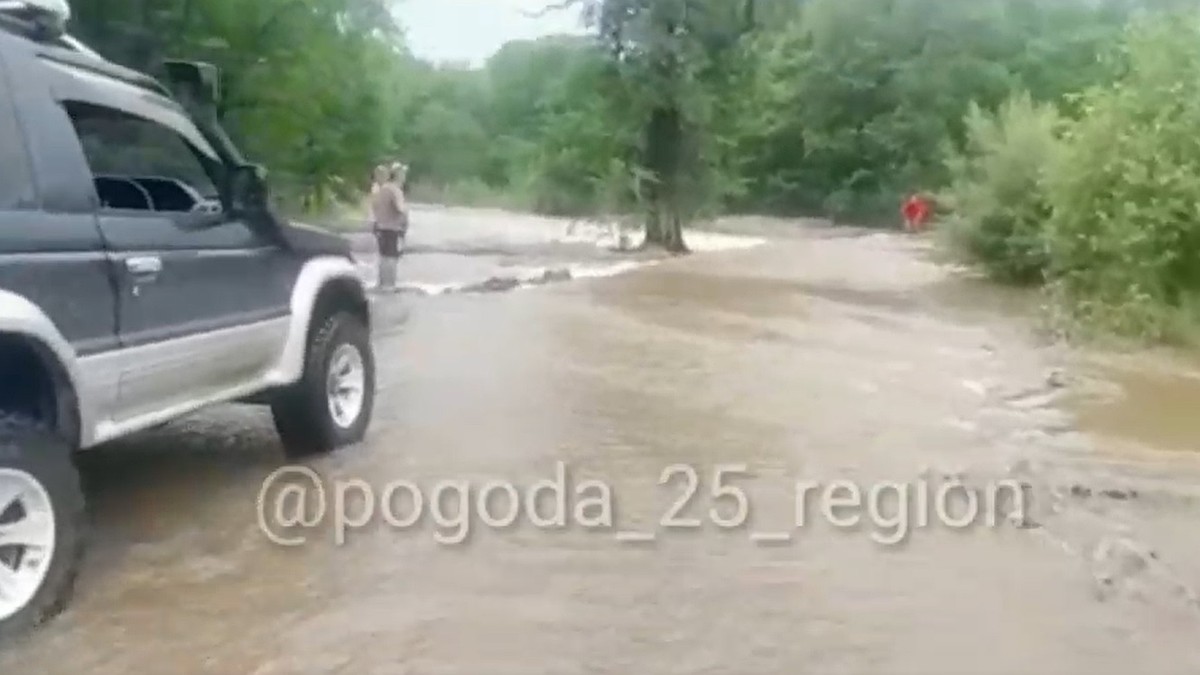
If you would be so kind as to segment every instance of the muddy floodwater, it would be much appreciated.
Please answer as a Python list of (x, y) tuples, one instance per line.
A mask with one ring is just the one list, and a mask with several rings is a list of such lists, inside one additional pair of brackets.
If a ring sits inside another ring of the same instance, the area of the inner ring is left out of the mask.
[[(1048, 345), (1035, 332), (1028, 299), (995, 290), (936, 260), (923, 238), (794, 224), (735, 222), (743, 238), (694, 235), (701, 253), (671, 261), (610, 252), (599, 230), (566, 234), (567, 224), (495, 213), (430, 209), (414, 220), (413, 250), (401, 263), (405, 291), (377, 299), (376, 343), (380, 388), (375, 421), (366, 443), (309, 463), (283, 487), (315, 475), (354, 525), (328, 517), (311, 529), (273, 528), (267, 477), (285, 464), (268, 417), (258, 408), (225, 406), (86, 454), (81, 460), (94, 518), (93, 540), (69, 612), (0, 655), (0, 673), (396, 674), (759, 673), (1200, 673), (1200, 377), (1188, 359), (1170, 354), (1103, 356)], [(906, 533), (897, 507), (856, 510), (845, 492), (889, 485), (928, 493), (954, 484), (961, 499), (939, 512), (906, 500)], [(820, 487), (798, 500), (798, 485), (843, 487), (835, 510)], [(960, 516), (973, 495), (983, 506), (974, 520)]]

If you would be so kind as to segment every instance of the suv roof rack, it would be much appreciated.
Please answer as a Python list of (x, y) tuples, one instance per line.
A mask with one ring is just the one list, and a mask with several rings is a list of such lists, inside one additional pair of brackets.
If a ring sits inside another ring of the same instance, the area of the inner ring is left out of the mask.
[(169, 97), (169, 91), (161, 83), (150, 76), (113, 63), (66, 32), (66, 24), (70, 17), (71, 11), (67, 0), (0, 0), (0, 28), (38, 44), (40, 55), (53, 61), (117, 79)]
[(43, 44), (47, 44), (80, 52), (92, 58), (102, 58), (99, 54), (66, 32), (66, 25), (70, 18), (71, 10), (66, 0), (0, 0), (0, 28), (24, 38)]
[(56, 40), (64, 35), (72, 12), (67, 0), (0, 0), (0, 24), (5, 30), (39, 42)]

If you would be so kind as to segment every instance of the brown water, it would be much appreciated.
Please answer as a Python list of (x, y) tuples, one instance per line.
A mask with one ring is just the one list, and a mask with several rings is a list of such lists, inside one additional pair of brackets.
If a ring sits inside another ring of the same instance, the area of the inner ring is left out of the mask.
[(1191, 453), (1200, 452), (1200, 377), (1194, 360), (1181, 355), (1172, 355), (1160, 359), (1144, 357), (1136, 361), (1129, 358), (1099, 358), (1081, 359), (1078, 370), (1090, 379), (1074, 399), (1075, 406), (1079, 413), (1080, 422), (1088, 428), (1135, 445), (1153, 449)]
[[(1200, 620), (1190, 589), (1200, 580), (1200, 547), (1195, 545), (1197, 461), (1187, 450), (1198, 386), (1168, 372), (1117, 374), (1113, 360), (1089, 360), (1035, 343), (1018, 312), (1022, 304), (928, 260), (926, 244), (896, 236), (824, 232), (785, 238), (753, 250), (695, 255), (623, 275), (499, 294), (387, 299), (377, 346), (382, 386), (369, 442), (310, 465), (327, 480), (361, 479), (371, 483), (508, 480), (523, 488), (555, 475), (555, 462), (566, 462), (572, 487), (594, 478), (612, 488), (615, 528), (493, 528), (476, 521), (471, 538), (457, 546), (438, 544), (434, 522), (403, 530), (382, 524), (355, 532), (339, 547), (325, 526), (303, 547), (273, 545), (256, 525), (255, 502), (262, 480), (281, 463), (269, 421), (256, 409), (222, 408), (88, 455), (84, 469), (95, 514), (95, 540), (69, 613), (0, 656), (3, 673), (622, 673), (1195, 673), (1200, 669)], [(1014, 476), (1028, 482), (1033, 499), (1029, 523), (957, 531), (935, 526), (912, 534), (906, 545), (889, 547), (871, 541), (872, 526), (840, 531), (825, 523), (790, 529), (794, 480), (908, 481), (955, 474), (974, 486)], [(715, 466), (745, 463), (753, 476), (731, 480), (748, 491), (752, 517), (747, 526), (723, 530), (713, 524), (712, 480)], [(699, 532), (655, 527), (682, 492), (682, 478), (658, 485), (666, 466), (693, 465), (704, 481), (683, 515), (708, 522)], [(658, 534), (653, 542), (622, 540), (616, 531)], [(791, 534), (790, 542), (753, 540), (754, 533)]]

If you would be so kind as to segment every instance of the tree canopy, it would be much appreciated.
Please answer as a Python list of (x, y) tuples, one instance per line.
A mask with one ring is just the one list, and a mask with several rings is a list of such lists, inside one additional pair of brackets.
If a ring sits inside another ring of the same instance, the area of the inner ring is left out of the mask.
[[(509, 43), (481, 67), (428, 64), (411, 55), (388, 0), (75, 0), (77, 34), (111, 59), (145, 70), (167, 55), (207, 59), (225, 71), (225, 121), (246, 153), (272, 167), (276, 189), (298, 208), (314, 209), (361, 192), (373, 163), (402, 157), (409, 165), (415, 199), (497, 204), (555, 214), (638, 215), (652, 244), (683, 252), (685, 225), (723, 211), (829, 216), (858, 223), (892, 223), (903, 196), (917, 190), (939, 193), (955, 242), (1003, 279), (1050, 283), (1074, 303), (1109, 298), (1084, 312), (1099, 317), (1113, 307), (1183, 307), (1200, 275), (1176, 246), (1192, 240), (1192, 167), (1189, 138), (1200, 137), (1192, 112), (1197, 14), (1188, 0), (546, 0), (552, 10), (578, 12), (590, 33)], [(1130, 276), (1093, 277), (1088, 262), (1101, 259), (1145, 272), (1132, 295), (1116, 291)], [(1134, 324), (1161, 332), (1165, 319), (1147, 309)], [(1118, 250), (1143, 250), (1157, 262), (1136, 264)]]

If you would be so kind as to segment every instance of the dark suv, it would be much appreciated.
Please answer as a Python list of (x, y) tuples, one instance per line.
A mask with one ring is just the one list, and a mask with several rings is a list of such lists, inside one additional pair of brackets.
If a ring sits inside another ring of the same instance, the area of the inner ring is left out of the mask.
[(171, 62), (161, 82), (102, 59), (62, 31), (68, 10), (63, 0), (0, 1), (0, 640), (51, 617), (67, 600), (81, 549), (85, 502), (73, 460), (74, 452), (160, 424), (215, 403), (238, 401), (270, 404), (286, 451), (293, 455), (323, 452), (361, 440), (371, 419), (375, 388), (368, 299), (345, 239), (283, 222), (268, 206), (263, 169), (246, 163), (216, 122), (217, 72), (205, 63)]

